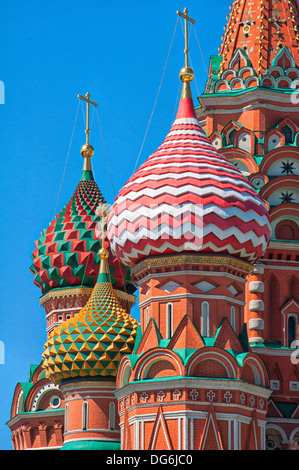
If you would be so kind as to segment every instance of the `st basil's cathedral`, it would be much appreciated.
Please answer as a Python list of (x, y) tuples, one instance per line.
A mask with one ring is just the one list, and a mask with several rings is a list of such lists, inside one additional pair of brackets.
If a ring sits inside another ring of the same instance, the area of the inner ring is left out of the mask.
[[(187, 9), (178, 13), (185, 25), (185, 63), (179, 74), (182, 90), (176, 118), (160, 147), (142, 163), (120, 190), (110, 207), (94, 179), (91, 163), (94, 150), (89, 141), (89, 129), (87, 120), (86, 143), (81, 150), (84, 164), (81, 177), (69, 201), (36, 241), (30, 268), (34, 282), (41, 292), (40, 303), (46, 314), (47, 341), (39, 365), (30, 365), (28, 381), (16, 384), (8, 425), (14, 450), (39, 449), (131, 451), (135, 450), (168, 451), (225, 450), (299, 450), (299, 190), (299, 8), (297, 0), (233, 0), (218, 55), (211, 55), (205, 91), (193, 101), (191, 87), (195, 72), (189, 65), (188, 29), (194, 22)], [(138, 294), (140, 322), (130, 313)], [(87, 95), (78, 97), (86, 102), (88, 117), (89, 107), (98, 105)]]

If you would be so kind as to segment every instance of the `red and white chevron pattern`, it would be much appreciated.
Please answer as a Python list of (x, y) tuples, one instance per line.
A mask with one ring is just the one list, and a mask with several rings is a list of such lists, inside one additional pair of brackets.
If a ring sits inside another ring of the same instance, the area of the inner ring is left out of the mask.
[(196, 117), (192, 99), (182, 97), (176, 119), (165, 140), (159, 148), (133, 175), (120, 191), (110, 212), (108, 223), (108, 234), (112, 250), (125, 265), (132, 266), (147, 256), (188, 252), (227, 254), (246, 260), (252, 263), (259, 259), (266, 249), (270, 238), (271, 228), (266, 206), (251, 185), (236, 167), (214, 149), (201, 128)]

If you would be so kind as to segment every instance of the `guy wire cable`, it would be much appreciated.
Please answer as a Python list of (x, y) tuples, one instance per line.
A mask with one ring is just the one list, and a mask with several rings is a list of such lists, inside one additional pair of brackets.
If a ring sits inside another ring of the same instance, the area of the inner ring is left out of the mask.
[(143, 148), (147, 135), (151, 122), (154, 112), (158, 99), (162, 84), (166, 70), (168, 63), (169, 58), (173, 43), (176, 32), (179, 17), (178, 16), (176, 23), (172, 39), (167, 58), (166, 62), (162, 76), (155, 101), (151, 115), (149, 121), (144, 138), (141, 147), (136, 163), (134, 168), (134, 172), (136, 171), (137, 165), (141, 155)]
[(53, 216), (53, 220), (56, 214), (56, 211), (60, 194), (64, 178), (67, 165), (71, 148), (72, 143), (75, 129), (77, 120), (80, 103), (81, 100), (79, 100), (74, 124), (71, 138), (65, 164), (64, 168), (61, 182), (55, 206)]

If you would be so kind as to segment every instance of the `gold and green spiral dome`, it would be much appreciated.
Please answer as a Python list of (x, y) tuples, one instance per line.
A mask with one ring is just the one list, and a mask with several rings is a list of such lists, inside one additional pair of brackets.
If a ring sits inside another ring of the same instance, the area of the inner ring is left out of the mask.
[[(122, 355), (131, 353), (133, 349), (138, 322), (134, 319), (120, 306), (114, 293), (110, 279), (106, 251), (100, 249), (101, 265), (99, 275), (90, 298), (84, 308), (74, 317), (64, 322), (53, 330), (48, 337), (43, 355), (43, 366), (46, 372), (46, 376), (55, 383), (59, 383), (77, 378), (105, 377), (109, 378), (116, 377), (117, 368)], [(105, 253), (101, 255), (101, 251)]]

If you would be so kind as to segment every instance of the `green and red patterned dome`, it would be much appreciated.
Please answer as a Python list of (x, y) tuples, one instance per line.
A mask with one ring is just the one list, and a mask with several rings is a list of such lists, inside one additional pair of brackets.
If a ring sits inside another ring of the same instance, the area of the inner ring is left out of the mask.
[(101, 249), (98, 255), (102, 257), (100, 271), (92, 293), (85, 307), (74, 317), (57, 326), (48, 336), (43, 355), (43, 367), (46, 372), (46, 377), (50, 379), (55, 383), (61, 383), (66, 380), (81, 378), (116, 378), (118, 365), (123, 355), (132, 353), (134, 346), (138, 322), (122, 308), (112, 288), (107, 262), (108, 251)]
[[(34, 276), (34, 284), (40, 287), (43, 294), (52, 289), (71, 287), (94, 287), (98, 276), (100, 261), (98, 254), (101, 244), (97, 236), (97, 225), (100, 219), (96, 212), (99, 206), (106, 203), (93, 177), (92, 171), (83, 169), (82, 176), (69, 202), (60, 212), (47, 228), (42, 231), (41, 236), (35, 243), (35, 249), (32, 254), (33, 262), (30, 269)], [(105, 245), (110, 254), (109, 259), (110, 275), (113, 288), (129, 292), (131, 279), (130, 271), (121, 265), (117, 258), (111, 254), (108, 240)]]

